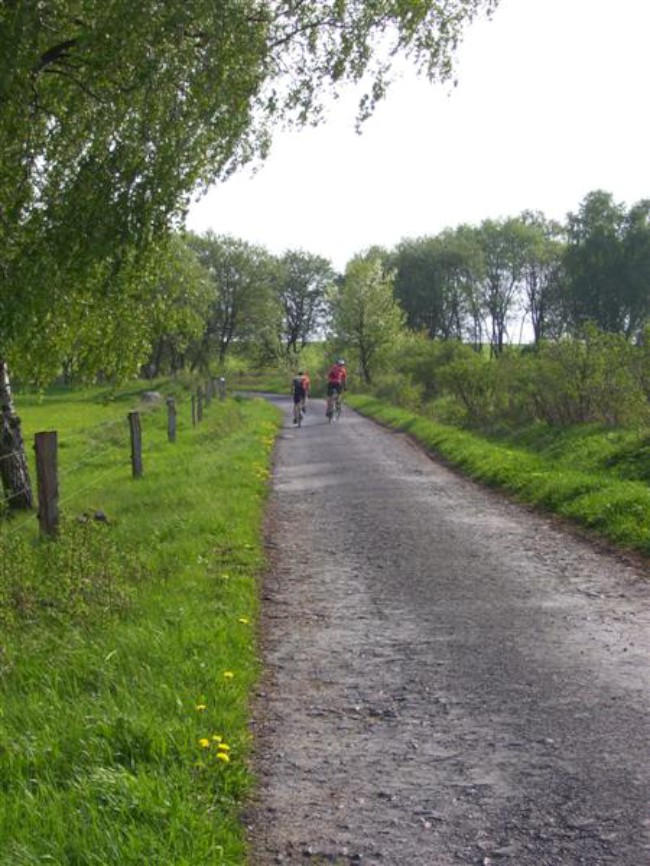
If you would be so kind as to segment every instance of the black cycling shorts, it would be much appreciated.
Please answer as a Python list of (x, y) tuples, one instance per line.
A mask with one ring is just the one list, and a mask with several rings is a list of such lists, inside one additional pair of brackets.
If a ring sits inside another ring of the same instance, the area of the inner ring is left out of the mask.
[(327, 395), (330, 396), (335, 393), (341, 394), (342, 390), (342, 383), (332, 382), (327, 382)]

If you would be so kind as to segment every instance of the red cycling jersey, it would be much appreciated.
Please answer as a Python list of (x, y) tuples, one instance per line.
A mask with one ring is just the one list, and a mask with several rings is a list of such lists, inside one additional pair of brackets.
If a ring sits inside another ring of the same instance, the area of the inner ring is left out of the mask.
[(345, 386), (347, 379), (347, 371), (344, 365), (334, 364), (330, 369), (328, 375), (328, 383), (329, 383)]

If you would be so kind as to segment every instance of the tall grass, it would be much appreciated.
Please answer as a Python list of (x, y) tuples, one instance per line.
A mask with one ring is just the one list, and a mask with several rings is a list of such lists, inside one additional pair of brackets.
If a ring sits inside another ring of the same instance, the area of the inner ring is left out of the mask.
[[(260, 525), (266, 493), (270, 455), (278, 422), (273, 409), (261, 401), (211, 402), (201, 425), (192, 428), (186, 403), (180, 406), (177, 443), (167, 443), (165, 413), (152, 411), (143, 418), (144, 477), (134, 482), (130, 475), (126, 414), (138, 396), (87, 392), (19, 401), (26, 439), (39, 429), (58, 429), (60, 442), (61, 488), (64, 517), (60, 541), (44, 542), (37, 538), (34, 518), (20, 517), (2, 526), (0, 581), (0, 798), (0, 863), (15, 866), (47, 862), (59, 864), (237, 864), (245, 861), (245, 845), (239, 810), (249, 785), (247, 709), (249, 692), (259, 672), (255, 650), (256, 580), (263, 561)], [(99, 510), (107, 520), (94, 519)]]
[(648, 439), (634, 429), (613, 431), (593, 424), (559, 428), (536, 424), (510, 432), (501, 432), (490, 436), (443, 424), (373, 397), (351, 394), (348, 401), (362, 413), (394, 428), (404, 430), (438, 455), (482, 483), (509, 491), (522, 501), (566, 517), (621, 547), (650, 554), (650, 450)]

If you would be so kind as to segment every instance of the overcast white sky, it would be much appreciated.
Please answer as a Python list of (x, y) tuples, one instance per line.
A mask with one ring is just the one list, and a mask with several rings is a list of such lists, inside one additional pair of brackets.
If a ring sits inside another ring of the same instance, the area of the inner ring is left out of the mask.
[(491, 21), (479, 20), (469, 27), (456, 60), (457, 88), (435, 85), (409, 75), (395, 84), (359, 137), (354, 130), (354, 103), (343, 101), (322, 127), (277, 135), (270, 157), (254, 176), (249, 168), (213, 189), (190, 209), (187, 225), (191, 230), (231, 234), (279, 254), (288, 249), (301, 249), (327, 257), (341, 271), (353, 255), (376, 243), (391, 248), (403, 238), (437, 234), (446, 227), (518, 214), (525, 209), (541, 210), (548, 217), (564, 219), (592, 189), (606, 189), (627, 206), (650, 196), (650, 48), (650, 0), (503, 0)]

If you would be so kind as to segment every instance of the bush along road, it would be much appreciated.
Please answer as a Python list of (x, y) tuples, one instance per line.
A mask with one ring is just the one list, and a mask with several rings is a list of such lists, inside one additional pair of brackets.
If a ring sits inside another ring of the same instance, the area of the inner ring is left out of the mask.
[(650, 861), (650, 593), (645, 568), (588, 544), (547, 517), (533, 514), (437, 464), (401, 434), (383, 429), (346, 408), (339, 424), (326, 424), (322, 402), (314, 401), (300, 431), (291, 426), (289, 401), (274, 397), (285, 413), (285, 426), (278, 442), (266, 534), (270, 564), (263, 589), (262, 651), (266, 670), (253, 707), (259, 792), (248, 813), (251, 864), (352, 863), (398, 866), (511, 863), (523, 866), (574, 864), (636, 866)]

